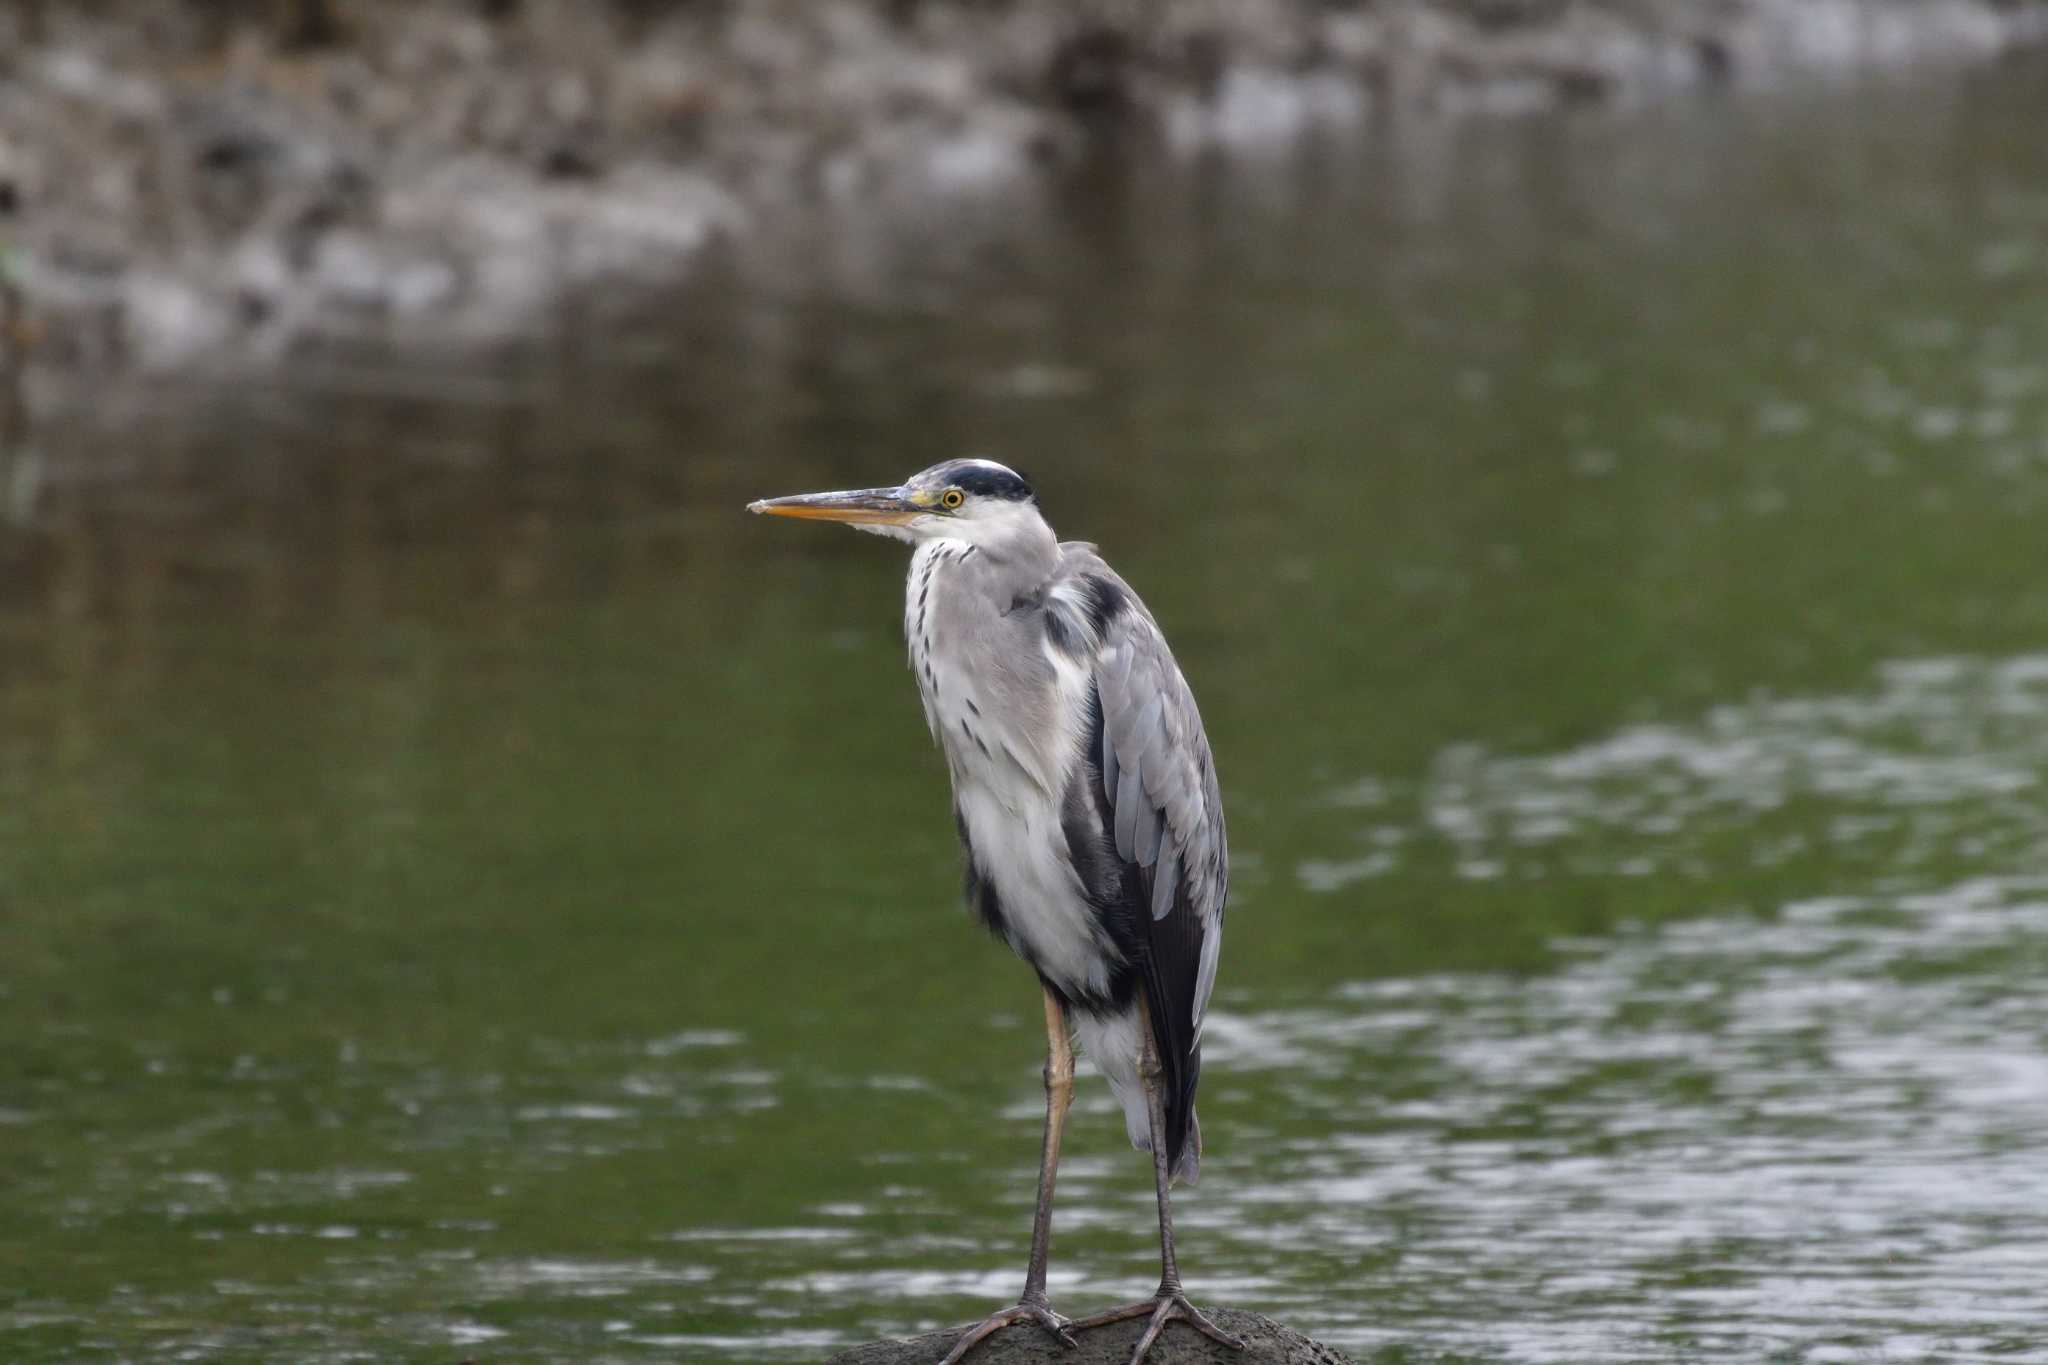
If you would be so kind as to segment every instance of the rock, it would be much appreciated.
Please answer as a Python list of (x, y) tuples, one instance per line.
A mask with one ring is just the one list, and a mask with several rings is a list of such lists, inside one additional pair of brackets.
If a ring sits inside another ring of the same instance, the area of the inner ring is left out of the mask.
[[(1246, 1348), (1241, 1352), (1222, 1346), (1183, 1324), (1170, 1324), (1147, 1356), (1148, 1365), (1353, 1365), (1350, 1358), (1260, 1314), (1236, 1309), (1204, 1310), (1219, 1327), (1242, 1338)], [(1126, 1365), (1145, 1323), (1136, 1319), (1077, 1333), (1078, 1349), (1069, 1350), (1043, 1331), (1027, 1326), (1007, 1327), (980, 1344), (967, 1356), (968, 1365)], [(825, 1365), (937, 1365), (963, 1329), (953, 1328), (905, 1340), (879, 1340), (833, 1356)]]

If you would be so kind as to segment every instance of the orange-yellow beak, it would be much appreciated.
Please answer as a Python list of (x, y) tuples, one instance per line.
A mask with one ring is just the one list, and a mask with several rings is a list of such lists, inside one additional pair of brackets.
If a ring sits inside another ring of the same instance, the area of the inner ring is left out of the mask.
[(923, 514), (927, 510), (895, 488), (874, 488), (798, 495), (755, 501), (747, 505), (749, 511), (759, 514), (860, 524), (904, 524)]

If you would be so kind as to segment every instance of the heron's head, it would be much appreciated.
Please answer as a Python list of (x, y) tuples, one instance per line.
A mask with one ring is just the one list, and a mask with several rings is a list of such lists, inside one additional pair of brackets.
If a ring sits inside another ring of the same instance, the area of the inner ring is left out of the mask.
[(916, 474), (900, 486), (805, 494), (755, 501), (748, 508), (755, 513), (797, 518), (836, 521), (905, 541), (949, 539), (977, 545), (1000, 558), (1010, 547), (1039, 547), (1051, 544), (1051, 533), (1028, 481), (1014, 470), (986, 459), (959, 459), (942, 462)]

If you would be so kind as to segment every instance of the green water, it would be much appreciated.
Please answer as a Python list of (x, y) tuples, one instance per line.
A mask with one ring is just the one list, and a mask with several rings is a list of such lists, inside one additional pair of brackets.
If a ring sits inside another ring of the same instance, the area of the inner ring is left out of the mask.
[[(1975, 75), (1560, 120), (1392, 128), (1262, 161), (1172, 165), (1149, 156), (992, 201), (890, 206), (734, 254), (685, 292), (592, 303), (545, 344), (431, 367), (366, 346), (232, 385), (135, 389), (0, 456), (0, 1360), (803, 1361), (847, 1342), (975, 1317), (1019, 1285), (1037, 1144), (1038, 1005), (1030, 976), (961, 913), (945, 783), (901, 659), (898, 546), (740, 514), (751, 496), (884, 480), (965, 452), (1026, 467), (1063, 534), (1096, 540), (1154, 607), (1202, 701), (1225, 786), (1237, 875), (1203, 1093), (1204, 1183), (1181, 1200), (1183, 1264), (1197, 1298), (1263, 1309), (1371, 1361), (2048, 1360), (2048, 138), (2048, 78), (2021, 65)], [(1062, 1176), (1052, 1291), (1070, 1313), (1144, 1291), (1154, 1270), (1148, 1179), (1098, 1083), (1085, 1077)]]

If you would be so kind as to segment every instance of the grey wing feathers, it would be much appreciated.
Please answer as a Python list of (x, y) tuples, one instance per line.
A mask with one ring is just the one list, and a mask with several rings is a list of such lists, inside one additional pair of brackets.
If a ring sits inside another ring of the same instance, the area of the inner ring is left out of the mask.
[(1114, 838), (1120, 857), (1155, 871), (1152, 915), (1162, 919), (1173, 907), (1176, 891), (1184, 888), (1189, 909), (1205, 927), (1220, 922), (1228, 879), (1220, 795), (1206, 738), (1194, 700), (1156, 625), (1139, 611), (1130, 611), (1108, 623), (1101, 645), (1096, 680), (1103, 718), (1103, 790), (1115, 813)]
[(1228, 877), (1227, 853), (1220, 793), (1205, 732), (1190, 690), (1155, 622), (1105, 567), (1098, 574), (1127, 605), (1113, 614), (1098, 612), (1095, 681), (1102, 728), (1100, 764), (1106, 814), (1118, 859), (1137, 870), (1137, 904), (1150, 1018), (1168, 1076), (1169, 1155), (1177, 1174), (1193, 1180), (1199, 1167), (1199, 1139), (1189, 1145), (1195, 1088), (1200, 1068), (1199, 1034), (1215, 981)]

